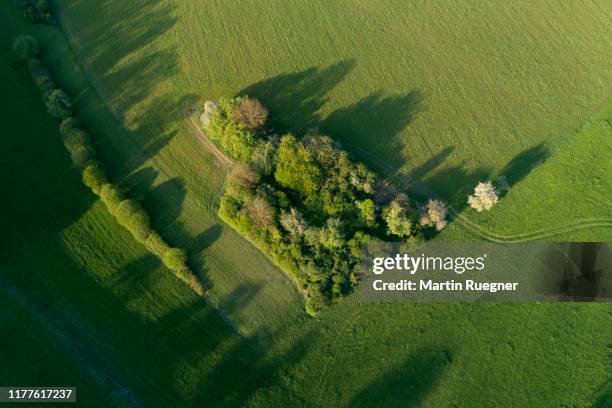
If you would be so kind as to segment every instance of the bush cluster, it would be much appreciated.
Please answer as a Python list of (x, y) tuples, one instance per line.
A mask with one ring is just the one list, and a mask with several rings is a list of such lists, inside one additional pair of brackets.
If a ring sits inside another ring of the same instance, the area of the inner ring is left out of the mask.
[(120, 188), (111, 183), (108, 178), (103, 163), (97, 159), (96, 151), (87, 132), (83, 130), (79, 121), (72, 116), (73, 111), (71, 99), (60, 89), (56, 87), (48, 70), (40, 60), (36, 58), (39, 53), (38, 43), (32, 36), (18, 36), (13, 43), (13, 49), (18, 56), (28, 60), (28, 66), (33, 79), (40, 90), (48, 110), (51, 115), (62, 120), (59, 127), (60, 136), (64, 145), (68, 151), (75, 166), (81, 170), (83, 183), (99, 196), (110, 213), (114, 215), (117, 221), (151, 252), (162, 260), (163, 264), (174, 272), (176, 276), (185, 282), (197, 293), (201, 295), (205, 294), (203, 286), (187, 265), (187, 254), (183, 249), (170, 247), (156, 231), (151, 227), (148, 215), (138, 202), (125, 197)]
[(48, 0), (16, 0), (16, 3), (24, 19), (31, 24), (46, 23), (52, 23), (53, 17), (52, 8)]
[[(382, 181), (362, 164), (356, 163), (329, 137), (314, 132), (301, 137), (292, 134), (278, 135), (266, 131), (267, 110), (256, 100), (245, 97), (205, 103), (201, 120), (208, 137), (230, 156), (236, 162), (229, 176), (219, 210), (219, 216), (266, 253), (294, 279), (306, 297), (306, 311), (314, 316), (327, 304), (350, 291), (360, 280), (353, 270), (361, 258), (361, 244), (385, 239), (400, 240), (413, 238), (420, 233), (417, 212), (411, 210), (407, 198)], [(440, 229), (444, 224), (440, 218), (446, 212), (432, 206), (431, 215), (436, 221), (427, 224)]]

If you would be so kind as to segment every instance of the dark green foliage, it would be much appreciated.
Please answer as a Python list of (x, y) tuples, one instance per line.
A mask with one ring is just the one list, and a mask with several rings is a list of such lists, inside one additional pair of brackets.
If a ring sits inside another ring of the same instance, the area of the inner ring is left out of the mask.
[(37, 57), (39, 53), (39, 48), (37, 40), (33, 37), (29, 35), (18, 35), (14, 40), (12, 46), (15, 53), (21, 58), (28, 60)]
[[(109, 212), (114, 215), (118, 206), (124, 199), (124, 197), (120, 189), (116, 186), (110, 183), (106, 183), (101, 186), (99, 194), (100, 197), (106, 206)], [(156, 255), (158, 254), (154, 252)]]
[(82, 177), (83, 183), (87, 186), (96, 194), (100, 194), (101, 187), (108, 182), (105, 171), (104, 165), (100, 162), (96, 160), (90, 160), (86, 165), (83, 171)]
[(52, 8), (47, 0), (16, 0), (16, 3), (26, 21), (27, 21), (31, 24), (44, 23), (51, 23), (53, 19)]
[(71, 100), (66, 93), (65, 93), (60, 89), (54, 89), (49, 91), (44, 94), (44, 100), (47, 107), (48, 112), (53, 116), (60, 119), (65, 119), (71, 116), (73, 111), (72, 101)]
[(115, 215), (119, 223), (131, 232), (134, 237), (141, 242), (145, 242), (151, 232), (150, 222), (147, 214), (140, 204), (134, 200), (130, 199), (127, 199), (118, 204), (115, 210)]

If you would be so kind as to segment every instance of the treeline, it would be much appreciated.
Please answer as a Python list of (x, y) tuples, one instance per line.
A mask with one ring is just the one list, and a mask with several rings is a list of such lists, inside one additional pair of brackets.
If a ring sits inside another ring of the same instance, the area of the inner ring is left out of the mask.
[(148, 215), (138, 202), (125, 196), (119, 187), (111, 183), (107, 176), (104, 165), (98, 158), (90, 137), (77, 119), (73, 117), (73, 104), (69, 96), (55, 84), (49, 71), (38, 58), (40, 50), (36, 39), (28, 35), (20, 35), (13, 41), (13, 50), (20, 57), (27, 61), (31, 75), (41, 93), (49, 114), (60, 120), (59, 132), (63, 143), (69, 153), (74, 164), (82, 173), (83, 183), (104, 202), (108, 210), (116, 219), (125, 228), (152, 253), (160, 258), (163, 264), (201, 296), (205, 293), (203, 286), (187, 264), (187, 255), (184, 249), (170, 247), (152, 227)]
[(306, 298), (306, 311), (313, 316), (328, 303), (349, 292), (359, 279), (354, 270), (361, 257), (361, 246), (366, 243), (387, 240), (421, 240), (424, 228), (432, 227), (440, 230), (446, 226), (446, 206), (441, 201), (431, 200), (421, 208), (412, 208), (406, 196), (400, 193), (389, 183), (381, 180), (361, 163), (356, 163), (330, 138), (313, 131), (301, 137), (292, 134), (278, 135), (266, 128), (267, 111), (258, 100), (243, 97), (205, 103), (200, 119), (208, 137), (235, 161), (220, 203), (219, 214), (222, 219), (248, 238), (294, 279)]

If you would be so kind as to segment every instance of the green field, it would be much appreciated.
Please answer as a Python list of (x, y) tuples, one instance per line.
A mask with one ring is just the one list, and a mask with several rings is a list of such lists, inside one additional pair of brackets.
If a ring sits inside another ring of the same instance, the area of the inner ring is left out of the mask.
[[(226, 405), (279, 406), (397, 405), (404, 406), (603, 406), (610, 395), (611, 308), (606, 304), (523, 304), (519, 305), (361, 304), (355, 295), (328, 309), (317, 320), (304, 317), (302, 301), (289, 280), (252, 246), (215, 217), (222, 188), (226, 169), (201, 145), (184, 119), (185, 110), (204, 100), (245, 92), (269, 106), (275, 128), (299, 130), (319, 126), (371, 167), (397, 180), (412, 179), (410, 190), (414, 195), (436, 194), (450, 201), (460, 216), (439, 238), (517, 240), (521, 239), (610, 240), (610, 96), (612, 85), (612, 8), (608, 2), (454, 3), (372, 1), (294, 2), (171, 1), (155, 4), (141, 0), (60, 0), (55, 3), (66, 35), (48, 26), (25, 27), (9, 1), (1, 5), (2, 122), (9, 130), (2, 138), (2, 173), (8, 176), (7, 199), (2, 200), (0, 264), (2, 358), (1, 383), (78, 385), (83, 399), (104, 405), (125, 397), (149, 406)], [(188, 248), (193, 270), (201, 276), (219, 308), (199, 300), (129, 236), (82, 185), (26, 71), (9, 51), (10, 38), (25, 29), (37, 36), (59, 84), (76, 100), (77, 115), (87, 126), (112, 178), (140, 200), (170, 243)], [(490, 214), (479, 214), (462, 208), (467, 193), (479, 179), (498, 173), (508, 175), (514, 187)], [(35, 355), (39, 369), (27, 369)]]

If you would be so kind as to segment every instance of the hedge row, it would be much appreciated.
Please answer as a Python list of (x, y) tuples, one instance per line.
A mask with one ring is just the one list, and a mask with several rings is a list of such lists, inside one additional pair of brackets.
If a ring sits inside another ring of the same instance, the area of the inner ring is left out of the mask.
[(136, 240), (143, 244), (149, 251), (161, 259), (164, 265), (200, 295), (204, 295), (205, 291), (201, 283), (187, 265), (187, 255), (184, 249), (170, 247), (156, 231), (151, 226), (149, 216), (139, 203), (132, 199), (125, 197), (120, 188), (110, 182), (107, 176), (104, 164), (98, 160), (95, 149), (87, 132), (83, 130), (79, 121), (73, 117), (73, 105), (70, 97), (55, 84), (49, 71), (37, 57), (40, 51), (37, 41), (31, 36), (19, 36), (14, 40), (13, 47), (16, 54), (27, 61), (31, 75), (43, 96), (43, 100), (49, 113), (53, 116), (62, 120), (59, 127), (60, 136), (64, 145), (68, 151), (75, 166), (81, 170), (83, 183), (99, 196), (111, 214), (115, 217), (119, 224), (126, 228)]

